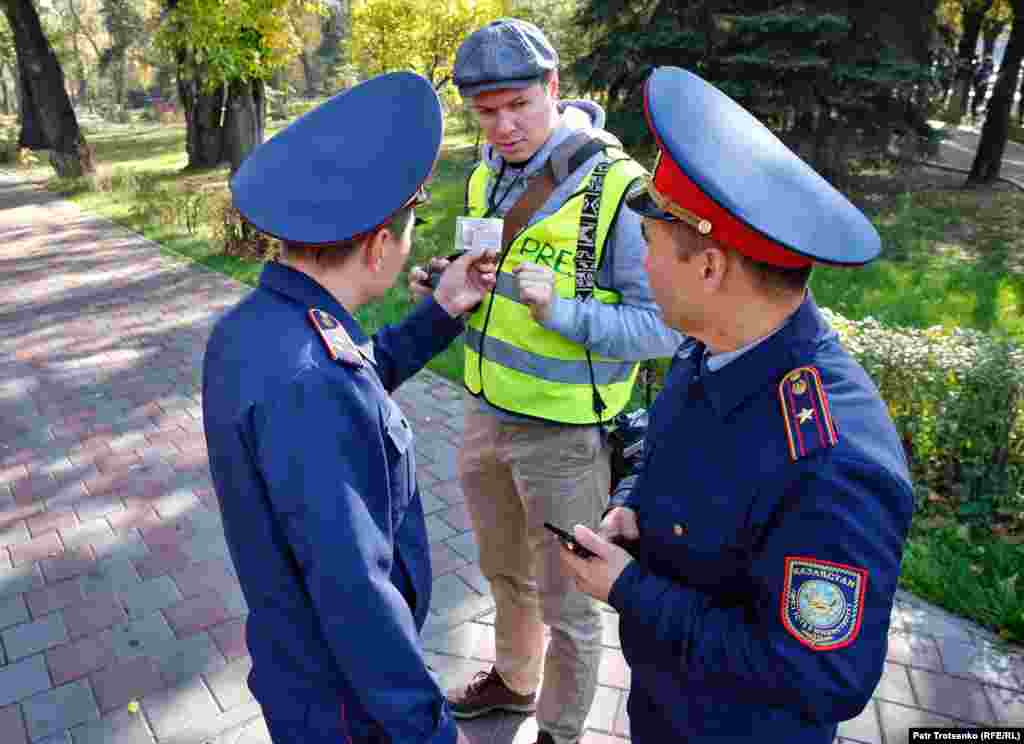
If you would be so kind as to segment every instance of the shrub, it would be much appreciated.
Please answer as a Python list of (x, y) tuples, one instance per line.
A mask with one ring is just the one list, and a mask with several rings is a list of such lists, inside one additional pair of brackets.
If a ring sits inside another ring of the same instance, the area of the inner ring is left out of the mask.
[(870, 318), (855, 322), (827, 310), (823, 310), (847, 347), (874, 380), (889, 407), (918, 483), (952, 500), (960, 517), (968, 521), (984, 521), (998, 511), (1021, 509), (1024, 496), (1024, 351), (1005, 338), (968, 329), (935, 327), (927, 329), (893, 328)]

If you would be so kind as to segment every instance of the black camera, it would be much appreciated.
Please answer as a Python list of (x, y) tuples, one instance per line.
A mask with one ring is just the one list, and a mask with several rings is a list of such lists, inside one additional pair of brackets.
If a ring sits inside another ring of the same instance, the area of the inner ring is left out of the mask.
[(633, 472), (643, 459), (644, 453), (644, 441), (648, 426), (648, 411), (644, 407), (630, 412), (621, 412), (612, 419), (608, 435), (611, 452), (611, 493), (614, 493), (622, 480)]

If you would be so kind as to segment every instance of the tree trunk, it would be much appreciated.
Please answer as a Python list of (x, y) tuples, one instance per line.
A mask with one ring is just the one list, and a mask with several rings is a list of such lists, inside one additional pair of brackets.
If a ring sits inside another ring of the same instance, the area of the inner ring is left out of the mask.
[(994, 56), (995, 45), (999, 37), (1004, 31), (1006, 23), (990, 23), (984, 25), (983, 38), (983, 56)]
[(1011, 0), (1014, 12), (1014, 19), (1011, 34), (990, 100), (978, 150), (966, 186), (991, 184), (999, 177), (1002, 159), (1008, 138), (1009, 119), (1014, 92), (1017, 88), (1021, 62), (1024, 57), (1024, 0)]
[(0, 63), (0, 90), (2, 90), (2, 110), (5, 115), (10, 115), (10, 102), (6, 76), (5, 73), (8, 66), (4, 63)]
[(266, 110), (265, 87), (263, 81), (257, 79), (250, 81), (235, 80), (230, 83), (224, 125), (224, 135), (225, 155), (231, 166), (231, 174), (235, 172), (249, 153), (257, 146), (263, 142)]
[(186, 79), (182, 74), (183, 65), (179, 63), (178, 84), (179, 96), (186, 116), (186, 147), (188, 158), (186, 169), (190, 170), (216, 167), (225, 159), (224, 130), (221, 123), (224, 100), (224, 90), (221, 86), (209, 91), (205, 90), (201, 80), (195, 77)]
[(970, 12), (965, 8), (962, 20), (963, 33), (958, 48), (958, 71), (957, 75), (958, 83), (957, 87), (959, 104), (959, 114), (961, 118), (966, 116), (970, 90), (973, 80), (974, 67), (973, 63), (978, 41), (981, 31), (984, 17), (993, 4), (993, 0), (986, 0), (982, 6), (972, 6)]
[(300, 59), (303, 70), (306, 87), (305, 92), (305, 97), (310, 98), (315, 96), (319, 89), (319, 84), (316, 66), (317, 62), (308, 51), (304, 50), (300, 54)]
[(1020, 78), (1021, 78), (1018, 89), (1017, 108), (1017, 122), (1018, 126), (1024, 125), (1024, 65), (1023, 63), (1019, 73)]
[(30, 0), (2, 0), (4, 10), (14, 35), (22, 88), (22, 131), (18, 144), (33, 149), (50, 149), (50, 161), (60, 177), (75, 177), (94, 172), (93, 153), (80, 130), (66, 90), (63, 73), (58, 60), (42, 30), (38, 14)]

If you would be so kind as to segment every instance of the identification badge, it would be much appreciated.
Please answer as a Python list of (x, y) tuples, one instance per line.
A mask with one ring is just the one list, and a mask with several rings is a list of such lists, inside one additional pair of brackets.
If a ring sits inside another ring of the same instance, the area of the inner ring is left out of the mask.
[(503, 220), (496, 218), (481, 218), (457, 217), (456, 228), (456, 248), (475, 254), (479, 254), (487, 251), (500, 252), (503, 227)]

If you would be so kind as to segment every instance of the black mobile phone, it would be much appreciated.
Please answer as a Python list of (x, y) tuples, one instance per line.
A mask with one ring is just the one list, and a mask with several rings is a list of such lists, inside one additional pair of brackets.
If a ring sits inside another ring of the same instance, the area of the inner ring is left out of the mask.
[(544, 526), (558, 537), (564, 546), (579, 557), (588, 560), (592, 558), (598, 557), (597, 554), (586, 548), (577, 541), (573, 535), (559, 528), (548, 522), (544, 522)]
[[(436, 289), (440, 280), (443, 271), (430, 266), (428, 262), (427, 272), (428, 276), (426, 282), (432, 289)], [(445, 257), (449, 263), (453, 262), (464, 255), (465, 251), (459, 251)]]

